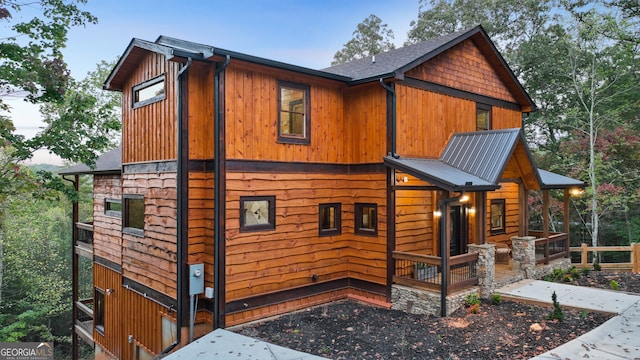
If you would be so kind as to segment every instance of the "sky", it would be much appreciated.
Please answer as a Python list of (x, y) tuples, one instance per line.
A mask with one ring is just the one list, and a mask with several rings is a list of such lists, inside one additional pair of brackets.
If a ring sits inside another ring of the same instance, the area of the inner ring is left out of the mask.
[[(158, 0), (89, 0), (81, 9), (88, 11), (98, 18), (98, 24), (72, 28), (69, 33), (67, 47), (63, 53), (72, 75), (75, 79), (81, 79), (102, 60), (112, 61), (122, 54), (133, 37), (153, 41), (160, 35), (164, 35), (292, 64), (317, 69), (329, 67), (333, 56), (350, 39), (358, 24), (372, 14), (378, 16), (394, 33), (396, 47), (400, 47), (406, 40), (411, 21), (417, 18), (419, 7), (419, 0), (192, 0), (180, 1)], [(27, 106), (19, 99), (8, 99), (9, 104), (13, 107), (12, 116), (18, 132), (27, 136), (34, 136), (43, 125), (38, 112), (33, 106)], [(32, 162), (61, 163), (57, 158), (48, 155), (46, 151), (40, 151)], [(20, 13), (16, 13), (13, 20), (19, 20)]]

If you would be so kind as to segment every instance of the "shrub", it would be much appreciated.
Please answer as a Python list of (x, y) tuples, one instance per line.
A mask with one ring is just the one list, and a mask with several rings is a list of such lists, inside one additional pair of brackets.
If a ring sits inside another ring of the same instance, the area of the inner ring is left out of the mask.
[(601, 271), (601, 267), (598, 261), (596, 259), (593, 263), (594, 272), (595, 271)]
[(492, 294), (491, 299), (492, 304), (495, 305), (500, 305), (502, 301), (501, 295), (499, 294)]
[(610, 281), (610, 286), (612, 290), (617, 290), (615, 291), (619, 290), (619, 283), (617, 281), (613, 280)]
[(479, 296), (477, 293), (467, 294), (465, 301), (468, 307), (469, 306), (477, 305), (479, 306), (481, 301), (480, 300)]
[(568, 270), (568, 272), (571, 276), (574, 279), (578, 279), (581, 277), (581, 273), (580, 270), (575, 267), (576, 266), (571, 266)]
[(590, 269), (588, 268), (583, 268), (581, 272), (582, 274), (582, 276), (589, 276), (590, 272)]
[(555, 292), (555, 290), (552, 294), (553, 309), (551, 314), (549, 315), (548, 319), (551, 320), (556, 320), (560, 322), (564, 321), (564, 316), (562, 308), (561, 308), (559, 303), (557, 300), (557, 296)]

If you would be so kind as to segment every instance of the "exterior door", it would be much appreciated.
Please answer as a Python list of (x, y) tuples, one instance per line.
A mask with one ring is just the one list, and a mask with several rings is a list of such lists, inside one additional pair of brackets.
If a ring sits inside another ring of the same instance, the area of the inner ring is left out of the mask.
[(452, 205), (450, 208), (449, 235), (450, 256), (454, 256), (466, 253), (467, 249), (468, 220), (465, 206), (461, 205)]

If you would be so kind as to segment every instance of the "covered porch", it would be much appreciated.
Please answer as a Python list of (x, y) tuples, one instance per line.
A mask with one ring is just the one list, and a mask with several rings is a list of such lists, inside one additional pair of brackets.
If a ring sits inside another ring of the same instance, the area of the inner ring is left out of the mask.
[[(389, 232), (389, 264), (393, 306), (409, 312), (422, 312), (416, 304), (419, 299), (431, 299), (432, 304), (424, 311), (445, 316), (459, 307), (468, 293), (478, 293), (483, 297), (489, 297), (496, 287), (527, 278), (536, 278), (556, 267), (569, 266), (569, 213), (570, 189), (583, 187), (582, 182), (536, 168), (519, 128), (504, 130), (454, 134), (439, 159), (401, 158), (397, 156), (385, 156), (385, 164), (390, 168), (391, 180), (390, 212), (395, 220)], [(528, 228), (528, 196), (530, 191), (543, 191), (543, 213), (548, 213), (551, 189), (564, 189), (564, 227), (561, 232), (551, 232), (547, 216), (541, 229), (532, 230)]]

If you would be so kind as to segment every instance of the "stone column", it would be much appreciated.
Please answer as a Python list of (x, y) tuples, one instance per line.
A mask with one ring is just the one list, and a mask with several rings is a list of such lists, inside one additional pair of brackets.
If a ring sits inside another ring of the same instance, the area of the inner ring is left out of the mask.
[(525, 278), (535, 278), (536, 271), (535, 242), (536, 238), (532, 236), (526, 236), (522, 237), (511, 237), (512, 247), (512, 269), (515, 271), (521, 271), (524, 275)]
[(487, 299), (493, 293), (495, 285), (494, 283), (495, 273), (495, 244), (480, 244), (482, 245), (469, 244), (468, 249), (469, 253), (478, 253), (478, 260), (476, 266), (476, 273), (478, 278), (480, 291), (480, 296)]

